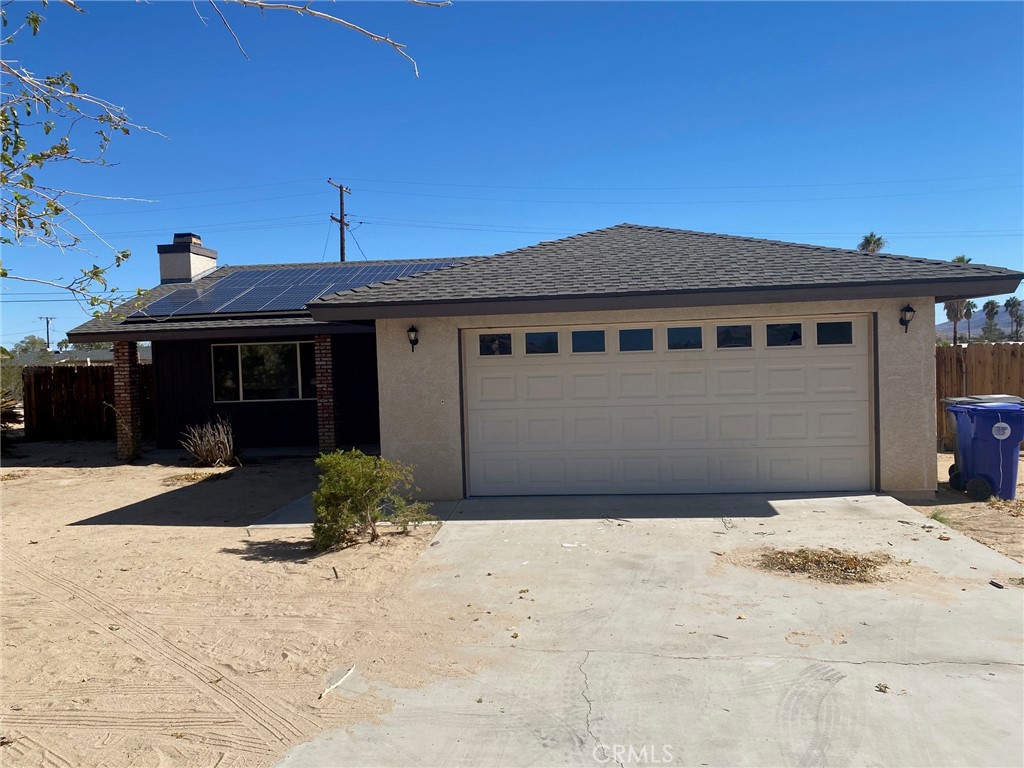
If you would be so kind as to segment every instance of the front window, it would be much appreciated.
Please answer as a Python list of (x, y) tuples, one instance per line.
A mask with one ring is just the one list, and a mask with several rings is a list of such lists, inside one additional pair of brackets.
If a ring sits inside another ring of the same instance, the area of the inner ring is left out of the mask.
[(315, 399), (315, 354), (312, 342), (289, 342), (283, 343), (215, 345), (212, 349), (214, 400), (219, 402)]

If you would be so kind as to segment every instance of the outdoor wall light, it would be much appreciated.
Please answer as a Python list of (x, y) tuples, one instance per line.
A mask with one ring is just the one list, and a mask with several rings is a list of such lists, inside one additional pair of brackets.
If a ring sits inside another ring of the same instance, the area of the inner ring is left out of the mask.
[(905, 333), (909, 331), (909, 326), (916, 313), (914, 309), (911, 305), (908, 304), (900, 310), (900, 315), (899, 324), (904, 327)]
[(415, 351), (416, 346), (419, 342), (418, 334), (419, 332), (415, 325), (411, 325), (407, 330), (407, 334), (410, 345), (413, 352)]

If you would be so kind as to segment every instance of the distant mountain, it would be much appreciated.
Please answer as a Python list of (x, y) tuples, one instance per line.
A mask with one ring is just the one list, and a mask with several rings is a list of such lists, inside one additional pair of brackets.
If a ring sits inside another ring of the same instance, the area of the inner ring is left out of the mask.
[[(986, 321), (985, 315), (979, 309), (972, 317), (970, 322), (971, 338), (976, 338), (981, 331)], [(936, 333), (937, 337), (952, 341), (953, 323), (948, 321), (936, 325)], [(995, 320), (997, 326), (1006, 333), (1010, 333), (1011, 323), (1008, 313), (1001, 308)], [(961, 321), (958, 325), (958, 335), (961, 341), (967, 341), (967, 321)]]

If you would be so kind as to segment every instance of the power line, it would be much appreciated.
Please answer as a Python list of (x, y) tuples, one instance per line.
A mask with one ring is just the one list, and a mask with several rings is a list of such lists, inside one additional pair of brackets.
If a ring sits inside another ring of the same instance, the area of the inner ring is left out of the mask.
[(353, 229), (349, 229), (349, 233), (352, 237), (352, 238), (364, 260), (368, 260), (368, 259), (360, 244), (358, 240), (355, 236)]
[(717, 190), (812, 188), (846, 186), (873, 186), (891, 184), (930, 183), (941, 181), (955, 181), (1015, 177), (1024, 176), (1021, 172), (972, 176), (958, 176), (915, 179), (783, 184), (743, 185), (658, 186), (640, 187), (619, 186), (615, 187), (573, 186), (535, 186), (491, 185), (433, 182), (405, 181), (380, 179), (352, 178), (352, 181), (420, 186), (486, 189), (546, 190), (551, 191), (668, 191)]
[(498, 203), (515, 203), (559, 205), (692, 205), (767, 204), (805, 202), (840, 201), (897, 198), (945, 194), (959, 194), (1008, 189), (1018, 189), (1023, 185), (1007, 185), (1002, 186), (957, 190), (929, 190), (916, 192), (894, 193), (874, 195), (840, 196), (804, 198), (730, 200), (726, 199), (704, 200), (580, 200), (529, 199), (519, 198), (495, 198), (459, 195), (449, 195), (360, 188), (362, 193), (379, 194), (471, 201), (480, 201)]

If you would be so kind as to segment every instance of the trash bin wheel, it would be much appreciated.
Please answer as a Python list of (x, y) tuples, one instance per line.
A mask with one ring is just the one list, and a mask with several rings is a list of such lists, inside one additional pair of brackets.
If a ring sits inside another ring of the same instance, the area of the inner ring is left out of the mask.
[(964, 492), (964, 485), (962, 476), (960, 472), (956, 471), (949, 476), (949, 485), (952, 490), (960, 492)]
[(992, 489), (990, 483), (983, 477), (976, 477), (967, 482), (965, 489), (970, 498), (977, 501), (984, 501), (991, 497), (992, 493)]
[(959, 472), (958, 466), (954, 463), (949, 466), (948, 471), (948, 476), (951, 477), (955, 474)]

